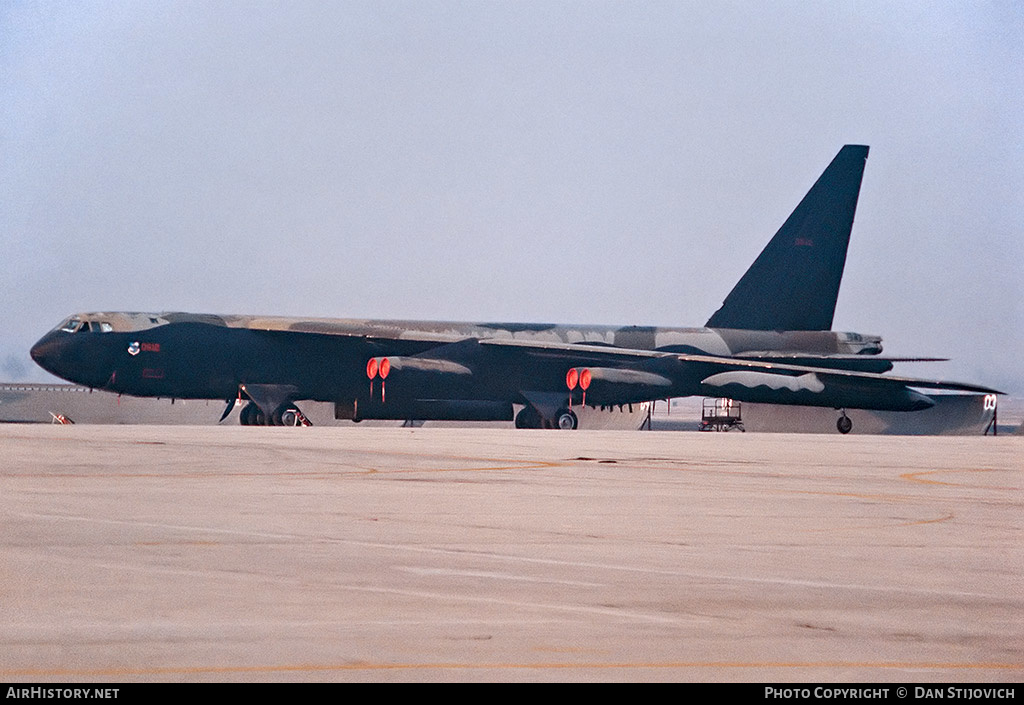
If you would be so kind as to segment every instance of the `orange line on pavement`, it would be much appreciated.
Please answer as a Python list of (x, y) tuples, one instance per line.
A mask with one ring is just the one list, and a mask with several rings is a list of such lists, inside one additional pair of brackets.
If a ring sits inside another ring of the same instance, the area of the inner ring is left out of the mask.
[(977, 485), (966, 485), (965, 483), (947, 482), (923, 478), (922, 476), (929, 475), (960, 473), (974, 473), (997, 472), (997, 469), (985, 468), (976, 468), (972, 469), (949, 469), (925, 471), (900, 474), (900, 478), (913, 482), (936, 485), (961, 487), (970, 486), (980, 489), (1001, 490), (1018, 490), (1021, 488), (1015, 487), (1004, 487)]
[[(263, 478), (332, 479), (347, 475), (388, 474), (406, 474), (444, 472), (473, 472), (551, 468), (564, 466), (561, 462), (529, 460), (520, 461), (483, 458), (467, 460), (521, 463), (517, 465), (506, 465), (467, 467), (382, 469), (370, 467), (348, 466), (335, 472), (321, 470), (309, 472), (268, 472), (260, 473), (242, 472), (172, 473), (147, 472), (101, 473), (14, 473), (4, 474), (0, 479), (15, 478), (103, 479), (116, 478), (147, 479), (182, 479)], [(463, 458), (451, 457), (458, 460)]]
[(0, 677), (80, 677), (162, 675), (184, 675), (242, 673), (306, 672), (405, 670), (487, 670), (646, 669), (675, 669), (698, 668), (702, 669), (825, 668), (929, 669), (952, 670), (1024, 670), (1024, 663), (986, 662), (976, 663), (944, 662), (723, 662), (585, 662), (495, 663), (377, 663), (303, 664), (173, 667), (89, 669), (20, 669), (0, 671)]

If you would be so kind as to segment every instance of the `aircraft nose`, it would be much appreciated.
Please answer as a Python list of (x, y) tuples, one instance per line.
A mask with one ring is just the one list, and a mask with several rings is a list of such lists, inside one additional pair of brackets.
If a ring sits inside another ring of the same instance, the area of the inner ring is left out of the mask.
[(58, 336), (52, 332), (42, 338), (34, 344), (29, 352), (33, 360), (44, 369), (52, 373), (57, 374), (57, 370), (60, 361), (62, 345)]

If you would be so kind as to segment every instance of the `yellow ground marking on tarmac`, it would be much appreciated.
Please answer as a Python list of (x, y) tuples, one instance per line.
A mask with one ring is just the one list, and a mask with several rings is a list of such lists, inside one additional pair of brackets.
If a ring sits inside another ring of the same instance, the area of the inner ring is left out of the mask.
[(333, 479), (344, 476), (378, 474), (385, 475), (434, 473), (439, 472), (476, 472), (552, 468), (565, 466), (564, 462), (532, 460), (522, 460), (491, 458), (480, 458), (440, 455), (422, 455), (415, 457), (502, 463), (520, 463), (512, 465), (488, 465), (480, 466), (384, 470), (374, 467), (346, 464), (337, 466), (354, 469), (332, 471), (328, 470), (277, 472), (167, 472), (81, 473), (4, 473), (0, 478), (24, 478), (99, 479), (124, 478), (141, 479), (196, 479), (251, 478)]
[(946, 522), (955, 518), (955, 514), (951, 513), (945, 516), (933, 519), (928, 519), (899, 524), (896, 526), (913, 526)]
[(906, 473), (900, 475), (901, 479), (924, 484), (940, 485), (945, 486), (968, 487), (979, 489), (983, 489), (1013, 491), (1018, 491), (1022, 488), (1016, 487), (1009, 487), (978, 485), (971, 485), (966, 483), (946, 482), (923, 478), (924, 475), (930, 475), (960, 473), (974, 473), (999, 472), (1001, 469), (987, 468), (976, 468), (972, 469), (948, 469)]
[[(578, 462), (594, 460), (590, 458), (577, 458), (560, 461), (549, 461), (440, 454), (428, 454), (364, 448), (355, 451), (360, 454), (374, 454), (390, 456), (403, 456), (421, 459), (429, 458), (442, 460), (499, 463), (495, 465), (384, 470), (374, 467), (338, 464), (339, 467), (352, 468), (356, 470), (340, 471), (323, 470), (307, 471), (202, 473), (198, 472), (172, 473), (151, 472), (101, 473), (15, 473), (3, 475), (8, 478), (72, 478), (91, 479), (114, 478), (160, 479), (279, 478), (312, 479), (333, 479), (346, 476), (374, 474), (389, 475), (418, 475), (442, 472), (459, 472), (476, 473), (490, 471), (508, 471), (564, 467), (572, 467)], [(799, 494), (853, 498), (897, 503), (922, 499), (911, 495), (819, 491), (773, 488), (766, 491), (781, 494)], [(958, 470), (954, 469), (919, 471), (900, 475), (901, 479), (927, 484), (951, 486), (967, 486), (960, 483), (952, 483), (921, 478), (926, 475), (960, 472), (993, 472), (997, 469), (980, 469)], [(686, 467), (655, 467), (651, 470), (753, 476), (754, 473)], [(955, 517), (952, 513), (940, 517), (902, 523), (895, 526), (908, 526), (948, 521)], [(631, 459), (625, 458), (614, 461), (621, 467), (631, 465)], [(1006, 490), (1018, 490), (1012, 487), (980, 487), (985, 489)], [(827, 529), (810, 529), (805, 531), (835, 531), (835, 526)], [(773, 477), (790, 477), (789, 475), (775, 473)], [(846, 527), (855, 530), (870, 527)], [(672, 460), (668, 459), (641, 459), (646, 460)], [(150, 442), (136, 441), (142, 445)], [(649, 467), (644, 464), (633, 467)]]
[[(659, 471), (690, 472), (708, 475), (720, 475), (780, 480), (793, 479), (805, 479), (802, 475), (785, 473), (762, 473), (747, 471), (725, 470), (696, 467), (679, 467), (649, 466), (638, 464), (630, 465), (628, 460), (617, 460), (615, 464), (619, 467), (629, 467)], [(777, 494), (800, 494), (816, 496), (841, 497), (892, 502), (919, 501), (922, 497), (914, 495), (887, 493), (865, 493), (813, 490), (802, 490), (771, 487), (759, 491)], [(1015, 491), (1021, 489), (1014, 487), (998, 487), (979, 485), (970, 485), (918, 479), (918, 475), (958, 472), (998, 472), (1000, 469), (988, 469), (966, 470), (949, 469), (922, 471), (901, 474), (899, 478), (922, 483), (955, 486), (968, 486), (985, 489)], [(748, 487), (720, 487), (717, 491), (748, 492)], [(819, 480), (834, 478), (814, 478)]]
[(133, 544), (136, 546), (163, 546), (167, 545), (184, 546), (218, 546), (222, 545), (221, 542), (211, 541), (194, 540), (192, 541), (138, 541)]
[(531, 650), (539, 652), (546, 653), (579, 654), (607, 654), (609, 649), (598, 649), (579, 647), (535, 647)]
[(1024, 669), (1024, 663), (987, 662), (977, 663), (949, 662), (851, 662), (834, 661), (814, 662), (713, 662), (577, 662), (491, 663), (372, 663), (366, 662), (331, 664), (299, 664), (216, 666), (88, 669), (24, 669), (0, 670), (0, 677), (106, 677), (221, 674), (238, 673), (331, 672), (432, 670), (569, 670), (677, 669), (836, 669), (965, 670), (969, 671), (990, 670), (1000, 671)]
[(857, 526), (838, 527), (832, 526), (816, 529), (804, 529), (803, 531), (807, 533), (833, 533), (839, 531), (854, 531), (884, 529), (899, 527), (905, 527), (941, 523), (955, 519), (955, 514), (949, 513), (950, 514), (935, 518), (895, 523), (890, 523), (868, 524)]
[[(515, 564), (572, 566), (625, 573), (687, 577), (693, 579), (775, 585), (796, 585), (814, 588), (875, 592), (938, 595), (946, 597), (978, 597), (990, 599), (998, 596), (983, 593), (899, 587), (891, 584), (877, 585), (772, 577), (751, 577), (720, 573), (662, 569), (603, 562), (556, 559), (419, 545), (358, 540), (331, 536), (312, 537), (301, 534), (263, 532), (101, 518), (54, 514), (23, 513), (19, 516), (90, 522), (115, 525), (141, 526), (198, 531), (210, 534), (231, 535), (276, 540), (301, 539), (318, 543), (333, 543), (416, 554), (482, 558), (495, 561)], [(544, 603), (518, 603), (514, 601), (460, 596), (467, 601), (524, 606), (533, 609), (547, 609), (562, 612), (591, 612), (619, 618), (635, 618), (647, 621), (670, 623), (677, 621), (663, 616), (624, 612), (612, 609), (586, 608)], [(432, 599), (450, 600), (452, 594), (354, 585), (337, 585), (337, 589), (374, 594), (391, 594)], [(177, 568), (160, 568), (152, 565), (128, 566), (122, 563), (105, 563), (78, 559), (105, 570), (128, 570), (174, 574), (206, 574)], [(55, 556), (51, 559), (66, 562), (75, 558), (67, 556)], [(222, 577), (240, 579), (246, 576), (227, 573)], [(278, 575), (275, 580), (281, 582), (288, 579)]]
[(883, 494), (875, 493), (871, 494), (861, 493), (819, 491), (805, 490), (776, 489), (769, 489), (768, 491), (779, 494), (800, 494), (816, 496), (845, 497), (845, 498), (874, 500), (888, 502), (902, 502), (910, 500), (917, 500), (921, 498), (911, 495)]
[[(843, 497), (891, 502), (921, 501), (925, 496), (884, 493), (860, 493), (829, 491), (801, 490), (778, 488), (770, 488), (762, 491), (780, 494), (800, 494), (820, 496)], [(921, 471), (900, 474), (900, 479), (923, 484), (974, 488), (1001, 491), (1021, 491), (1019, 487), (992, 486), (945, 482), (920, 478), (924, 475), (972, 472), (999, 472), (1005, 470), (999, 469), (979, 468), (981, 469), (952, 469)], [(932, 523), (946, 520), (951, 517), (912, 523)], [(942, 498), (926, 498), (930, 501), (942, 501)]]
[[(426, 458), (473, 461), (478, 462), (525, 463), (532, 467), (559, 466), (560, 462), (532, 460), (520, 460), (474, 456), (463, 456), (446, 453), (428, 453), (361, 447), (354, 448), (346, 447), (347, 451), (364, 455), (375, 455), (405, 457), (420, 459)], [(159, 446), (169, 449), (184, 447), (196, 447), (207, 448), (206, 444), (193, 442), (154, 441), (135, 440), (125, 442), (131, 445)], [(84, 445), (108, 445), (111, 441), (84, 440), (74, 437), (58, 437), (46, 438), (48, 443), (64, 442), (74, 444), (76, 449)], [(218, 446), (223, 449), (240, 448), (250, 451), (259, 448), (261, 444), (257, 442), (249, 444), (222, 444)], [(39, 438), (33, 436), (7, 435), (5, 439), (33, 442), (39, 442)], [(299, 450), (316, 451), (337, 449), (332, 447), (303, 447)], [(289, 448), (278, 448), (275, 450), (288, 450)], [(115, 438), (114, 443), (120, 442)], [(521, 467), (517, 465), (513, 469)]]

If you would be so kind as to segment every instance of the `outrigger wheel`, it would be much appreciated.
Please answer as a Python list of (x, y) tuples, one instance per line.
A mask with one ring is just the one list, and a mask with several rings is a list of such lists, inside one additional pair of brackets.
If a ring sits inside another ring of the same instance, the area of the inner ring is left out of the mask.
[(836, 423), (837, 429), (841, 434), (846, 434), (850, 432), (853, 426), (852, 420), (850, 420), (846, 415), (844, 410)]

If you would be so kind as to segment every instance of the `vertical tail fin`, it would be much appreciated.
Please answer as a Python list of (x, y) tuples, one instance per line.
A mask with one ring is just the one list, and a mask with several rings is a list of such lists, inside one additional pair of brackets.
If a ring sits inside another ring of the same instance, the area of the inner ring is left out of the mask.
[(706, 327), (760, 330), (827, 330), (831, 328), (869, 146), (846, 145), (840, 151), (730, 293), (719, 310), (708, 320)]

